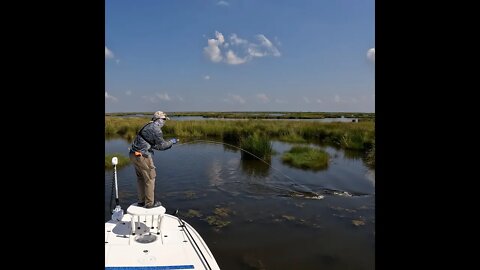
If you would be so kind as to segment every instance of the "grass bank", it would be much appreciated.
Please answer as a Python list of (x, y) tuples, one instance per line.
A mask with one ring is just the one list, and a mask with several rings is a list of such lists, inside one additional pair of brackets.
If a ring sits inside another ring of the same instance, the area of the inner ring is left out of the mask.
[(328, 168), (329, 156), (324, 150), (307, 147), (301, 146), (293, 146), (289, 151), (285, 152), (282, 156), (282, 161), (287, 164), (297, 168), (315, 170), (320, 170)]

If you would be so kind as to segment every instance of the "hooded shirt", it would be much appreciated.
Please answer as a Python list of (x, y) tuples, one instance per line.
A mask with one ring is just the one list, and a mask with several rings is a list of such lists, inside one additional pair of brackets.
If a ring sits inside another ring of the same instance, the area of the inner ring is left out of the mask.
[(135, 138), (131, 146), (130, 152), (140, 151), (144, 156), (149, 156), (154, 154), (153, 150), (157, 150), (161, 151), (166, 150), (172, 147), (173, 143), (169, 141), (163, 139), (163, 133), (161, 129), (165, 125), (165, 120), (161, 119), (156, 119), (155, 121), (151, 121), (142, 128)]

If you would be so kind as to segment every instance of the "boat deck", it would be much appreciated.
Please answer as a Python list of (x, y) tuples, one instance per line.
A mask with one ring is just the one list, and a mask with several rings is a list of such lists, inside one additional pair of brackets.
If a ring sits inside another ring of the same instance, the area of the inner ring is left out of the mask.
[[(110, 221), (105, 224), (105, 269), (113, 270), (144, 269), (152, 270), (173, 269), (220, 269), (208, 247), (195, 229), (185, 222), (182, 223), (177, 217), (167, 214), (162, 214), (157, 211), (152, 210), (151, 214), (139, 207), (132, 208), (132, 205), (123, 217), (121, 221)], [(134, 230), (132, 230), (132, 217), (134, 217)]]

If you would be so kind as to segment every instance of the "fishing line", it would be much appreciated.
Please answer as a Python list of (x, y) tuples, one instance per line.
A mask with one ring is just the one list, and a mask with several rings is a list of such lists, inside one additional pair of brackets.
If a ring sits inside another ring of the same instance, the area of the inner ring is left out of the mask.
[[(220, 142), (208, 140), (195, 140), (191, 141), (177, 144), (177, 146), (181, 146), (190, 144), (199, 143), (207, 143), (221, 145), (226, 145), (234, 148), (244, 152), (256, 158), (264, 163), (274, 170), (276, 171), (294, 183), (294, 185), (299, 185), (296, 181), (281, 171), (277, 169), (270, 164), (266, 161), (252, 153), (238, 146), (223, 142)], [(320, 197), (320, 195), (315, 192), (311, 191), (308, 192), (312, 194), (315, 196)], [(300, 194), (304, 194), (302, 193), (294, 190), (295, 193)]]

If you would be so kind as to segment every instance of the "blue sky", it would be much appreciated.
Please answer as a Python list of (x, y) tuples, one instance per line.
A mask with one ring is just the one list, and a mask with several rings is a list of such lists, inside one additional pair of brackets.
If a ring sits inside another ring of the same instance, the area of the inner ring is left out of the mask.
[(278, 111), (375, 112), (375, 4), (372, 0), (163, 0), (106, 0), (105, 75), (105, 112), (161, 111)]

